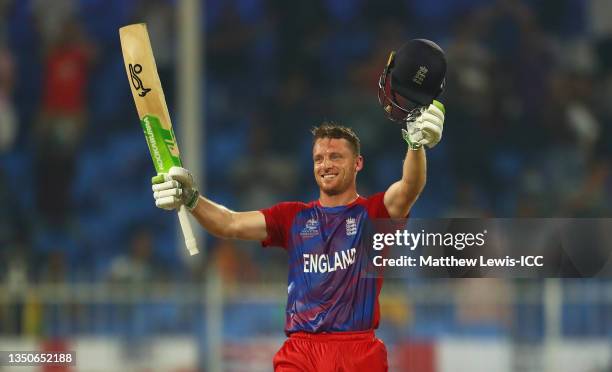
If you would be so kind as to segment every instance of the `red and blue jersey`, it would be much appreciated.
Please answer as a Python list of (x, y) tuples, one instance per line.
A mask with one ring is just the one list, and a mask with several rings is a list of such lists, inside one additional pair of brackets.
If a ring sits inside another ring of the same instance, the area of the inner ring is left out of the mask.
[(378, 299), (383, 279), (365, 276), (367, 261), (367, 253), (360, 243), (367, 219), (390, 218), (383, 201), (384, 193), (378, 193), (368, 198), (360, 197), (349, 205), (334, 207), (323, 207), (317, 200), (309, 203), (293, 202), (283, 202), (261, 211), (265, 217), (268, 235), (266, 240), (261, 243), (265, 246), (279, 246), (285, 248), (289, 255), (288, 290), (285, 332), (289, 334), (296, 332), (335, 332), (368, 330), (377, 328), (379, 320), (379, 308)]

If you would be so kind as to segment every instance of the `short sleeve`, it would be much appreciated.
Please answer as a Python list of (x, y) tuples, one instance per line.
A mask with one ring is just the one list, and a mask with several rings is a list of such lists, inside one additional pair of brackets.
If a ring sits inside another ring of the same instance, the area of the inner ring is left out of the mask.
[(287, 249), (288, 247), (290, 233), (294, 218), (297, 213), (305, 207), (305, 203), (291, 202), (284, 202), (275, 205), (269, 208), (263, 209), (261, 211), (265, 217), (267, 234), (266, 239), (261, 242), (263, 247), (274, 246), (278, 246)]
[(380, 192), (368, 197), (367, 208), (369, 218), (390, 218), (389, 212), (384, 204), (384, 192)]

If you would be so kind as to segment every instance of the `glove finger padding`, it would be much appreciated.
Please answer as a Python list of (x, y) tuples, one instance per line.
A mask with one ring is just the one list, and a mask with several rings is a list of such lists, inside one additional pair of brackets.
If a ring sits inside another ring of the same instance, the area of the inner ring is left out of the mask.
[(443, 117), (441, 118), (431, 112), (427, 111), (428, 112), (425, 112), (418, 118), (417, 123), (425, 123), (427, 122), (435, 124), (440, 127), (444, 126), (443, 125)]
[(155, 199), (155, 203), (157, 207), (168, 210), (172, 210), (177, 208), (181, 205), (181, 201), (178, 197), (174, 196), (166, 196), (168, 197), (157, 198)]
[(174, 180), (169, 180), (171, 181), (166, 181), (162, 183), (152, 185), (152, 191), (156, 192), (159, 191), (167, 190), (172, 189), (177, 189), (181, 187), (180, 183), (179, 182)]
[(171, 188), (173, 189), (168, 189), (154, 192), (154, 198), (157, 199), (166, 198), (164, 197), (173, 196), (180, 197), (183, 193), (182, 189), (178, 188)]
[[(437, 117), (442, 121), (444, 121), (445, 115), (445, 113), (435, 104), (431, 104), (426, 111), (426, 113), (429, 113), (436, 116)], [(444, 107), (441, 103), (437, 102), (443, 107)]]

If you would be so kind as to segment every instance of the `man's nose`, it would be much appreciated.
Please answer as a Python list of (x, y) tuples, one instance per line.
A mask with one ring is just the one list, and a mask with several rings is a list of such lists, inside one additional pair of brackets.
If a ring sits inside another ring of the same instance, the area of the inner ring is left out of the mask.
[(323, 160), (323, 167), (326, 169), (330, 167), (331, 167), (331, 160), (327, 157), (326, 156)]

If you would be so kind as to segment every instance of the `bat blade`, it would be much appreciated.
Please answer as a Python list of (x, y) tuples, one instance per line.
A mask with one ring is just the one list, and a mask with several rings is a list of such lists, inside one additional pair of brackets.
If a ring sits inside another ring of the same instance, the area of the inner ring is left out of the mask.
[(173, 166), (182, 166), (179, 150), (174, 133), (162, 86), (158, 74), (152, 49), (145, 23), (124, 26), (119, 30), (126, 71), (134, 100), (155, 168), (158, 173), (165, 173)]
[[(182, 166), (179, 149), (173, 129), (162, 86), (159, 77), (147, 29), (144, 23), (123, 26), (119, 30), (122, 52), (127, 76), (140, 121), (149, 149), (151, 157), (157, 173), (167, 173), (172, 166)], [(181, 206), (179, 210), (179, 219), (189, 253), (193, 255), (198, 253), (196, 242), (187, 215), (185, 207)]]

